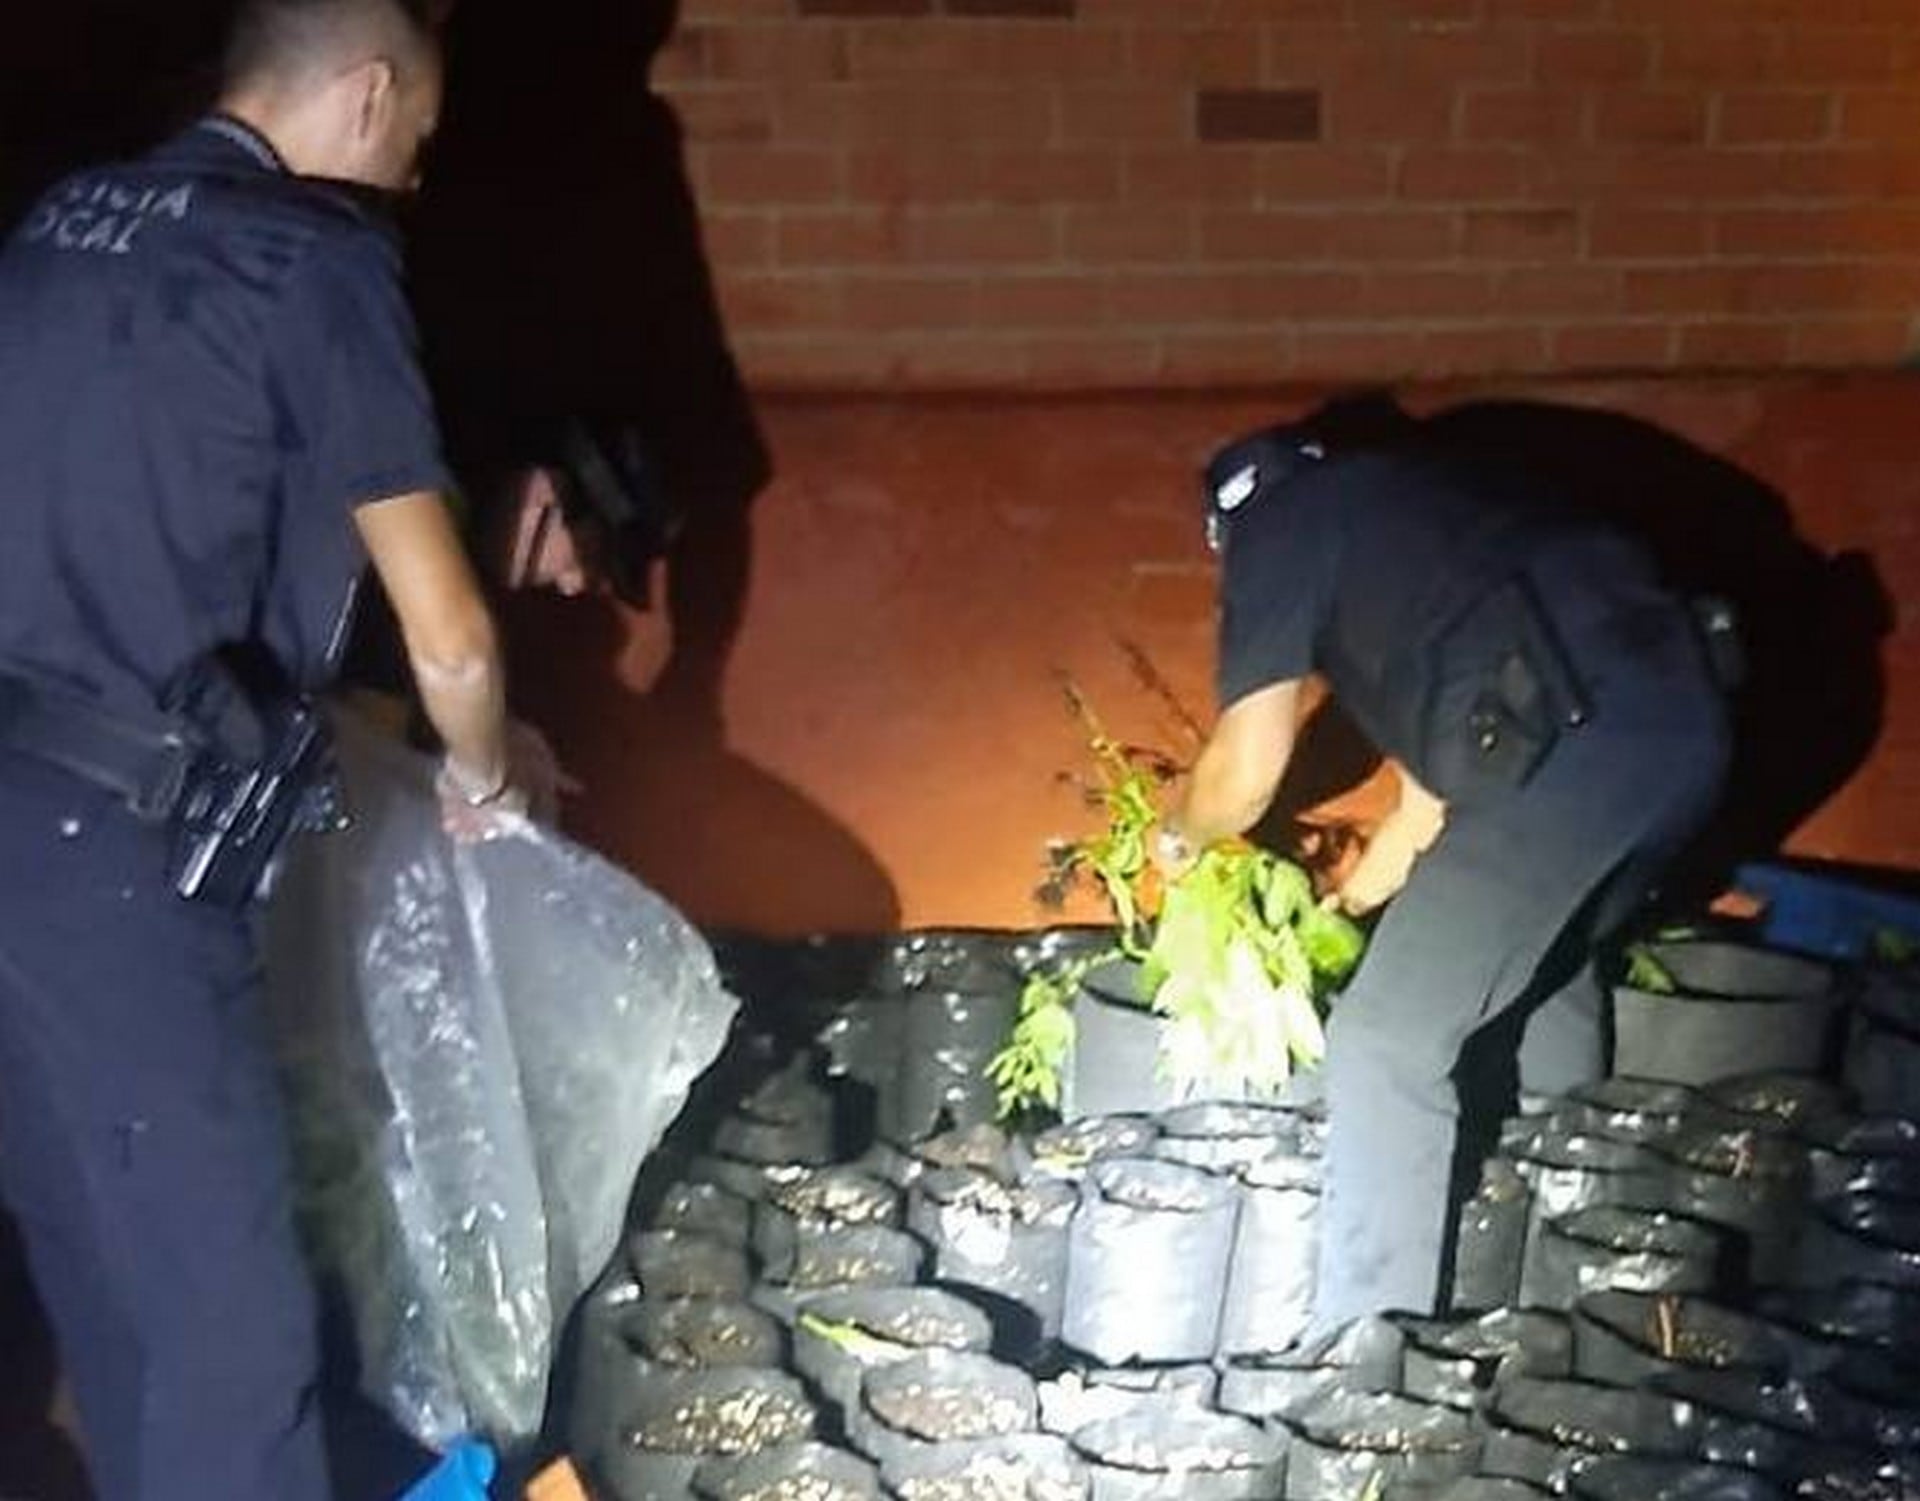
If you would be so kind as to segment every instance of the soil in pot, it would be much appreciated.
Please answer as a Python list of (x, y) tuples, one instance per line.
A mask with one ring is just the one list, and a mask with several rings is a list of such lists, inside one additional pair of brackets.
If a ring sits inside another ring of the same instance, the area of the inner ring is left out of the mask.
[(1295, 1436), (1287, 1454), (1286, 1501), (1346, 1501), (1376, 1483), (1382, 1488), (1435, 1487), (1472, 1473), (1482, 1444), (1479, 1433), (1466, 1413), (1387, 1394), (1330, 1393), (1288, 1421)]
[(986, 1315), (965, 1300), (935, 1288), (902, 1288), (828, 1293), (812, 1299), (801, 1312), (794, 1328), (794, 1367), (814, 1385), (824, 1398), (842, 1413), (857, 1401), (861, 1378), (873, 1366), (891, 1363), (928, 1349), (985, 1352), (993, 1333)]
[(650, 1300), (637, 1309), (626, 1329), (630, 1342), (646, 1359), (669, 1369), (686, 1370), (733, 1366), (778, 1367), (784, 1359), (785, 1343), (779, 1325), (766, 1314), (741, 1301), (703, 1298)]
[(752, 1205), (750, 1201), (716, 1184), (708, 1182), (682, 1182), (668, 1187), (650, 1220), (648, 1227), (657, 1230), (676, 1230), (699, 1234), (730, 1245), (747, 1246), (751, 1235)]
[(1090, 1116), (1046, 1129), (1034, 1138), (1031, 1150), (1031, 1174), (1077, 1185), (1094, 1162), (1116, 1157), (1151, 1156), (1159, 1128), (1147, 1117), (1118, 1115), (1114, 1116)]
[(1103, 1501), (1146, 1501), (1151, 1497), (1176, 1496), (1202, 1501), (1233, 1501), (1273, 1495), (1281, 1477), (1284, 1445), (1279, 1437), (1242, 1418), (1190, 1410), (1138, 1412), (1097, 1421), (1077, 1430), (1070, 1441), (1089, 1466), (1094, 1496)]
[(1416, 1400), (1467, 1410), (1482, 1407), (1501, 1384), (1520, 1375), (1559, 1379), (1571, 1373), (1572, 1335), (1567, 1320), (1559, 1314), (1501, 1309), (1468, 1321), (1446, 1321), (1405, 1317), (1395, 1319), (1405, 1338), (1401, 1390)]
[(1488, 1433), (1481, 1468), (1488, 1473), (1515, 1476), (1557, 1491), (1563, 1489), (1574, 1462), (1588, 1454), (1627, 1454), (1674, 1459), (1694, 1458), (1698, 1436), (1697, 1417), (1688, 1403), (1656, 1393), (1605, 1387), (1583, 1382), (1517, 1378), (1500, 1390), (1488, 1411)]
[(1815, 1359), (1813, 1347), (1784, 1328), (1704, 1298), (1664, 1293), (1643, 1293), (1615, 1289), (1589, 1294), (1579, 1299), (1574, 1312), (1575, 1374), (1583, 1379), (1619, 1386), (1633, 1386), (1678, 1367), (1709, 1369), (1739, 1368), (1780, 1373), (1807, 1368)]
[(1089, 1501), (1090, 1483), (1084, 1467), (1060, 1438), (1048, 1435), (1018, 1434), (999, 1438), (957, 1442), (932, 1446), (922, 1453), (897, 1458), (882, 1472), (899, 1501)]
[(742, 1247), (691, 1232), (676, 1230), (643, 1231), (628, 1239), (629, 1264), (644, 1297), (650, 1300), (685, 1298), (738, 1299), (746, 1293), (751, 1281), (748, 1254)]
[(776, 1447), (743, 1459), (707, 1461), (695, 1475), (695, 1494), (703, 1501), (885, 1501), (880, 1474), (869, 1462), (852, 1453), (816, 1442), (809, 1441)]

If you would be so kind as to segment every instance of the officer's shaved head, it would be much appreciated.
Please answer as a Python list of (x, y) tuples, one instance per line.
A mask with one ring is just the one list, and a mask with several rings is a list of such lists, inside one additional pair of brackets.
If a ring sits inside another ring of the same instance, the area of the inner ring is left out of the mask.
[(224, 83), (228, 91), (257, 89), (264, 86), (297, 87), (305, 80), (381, 58), (406, 72), (434, 58), (437, 51), (431, 23), (421, 0), (244, 0), (231, 27), (224, 63)]

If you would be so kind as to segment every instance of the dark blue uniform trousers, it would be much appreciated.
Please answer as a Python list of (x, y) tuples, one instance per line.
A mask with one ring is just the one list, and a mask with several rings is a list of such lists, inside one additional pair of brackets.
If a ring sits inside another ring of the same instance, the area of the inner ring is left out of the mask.
[(1666, 863), (1707, 818), (1718, 792), (1727, 754), (1724, 708), (1684, 609), (1633, 589), (1600, 589), (1583, 579), (1576, 561), (1535, 574), (1594, 707), (1591, 723), (1564, 733), (1526, 785), (1449, 809), (1448, 825), (1380, 919), (1361, 967), (1331, 1013), (1326, 1071), (1329, 1135), (1314, 1322), (1316, 1335), (1363, 1315), (1391, 1310), (1434, 1311), (1452, 1218), (1460, 1106), (1456, 1070), (1475, 1035), (1525, 1019), (1517, 1060), (1522, 1089), (1558, 1094), (1603, 1072), (1603, 990), (1590, 958), (1593, 944), (1618, 930), (1640, 905)]
[(164, 836), (137, 823), (107, 797), (49, 770), (0, 756), (0, 1153), (0, 1191), (19, 1220), (76, 1401), (95, 1487), (102, 1501), (318, 1501), (328, 1495), (316, 1393), (318, 1361), (313, 1294), (292, 1228), (283, 1113), (261, 1025), (259, 965), (247, 917), (179, 901), (163, 883)]

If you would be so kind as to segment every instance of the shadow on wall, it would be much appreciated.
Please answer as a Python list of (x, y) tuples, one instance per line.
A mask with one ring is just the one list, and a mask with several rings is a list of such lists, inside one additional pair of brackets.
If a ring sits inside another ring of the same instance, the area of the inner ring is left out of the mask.
[(635, 425), (685, 523), (666, 561), (664, 600), (673, 646), (663, 669), (645, 687), (623, 680), (618, 667), (631, 622), (612, 602), (515, 601), (508, 613), (517, 706), (547, 729), (587, 792), (573, 822), (582, 834), (700, 921), (765, 932), (883, 931), (898, 923), (899, 904), (889, 877), (850, 832), (796, 790), (727, 748), (720, 690), (742, 619), (752, 566), (749, 507), (770, 477), (769, 452), (720, 325), (676, 115), (645, 86), (649, 65), (678, 20), (672, 0), (460, 0), (447, 26), (450, 92), (425, 191), (412, 211), (414, 289), (432, 374), (457, 463), (480, 471), (550, 457), (557, 425), (570, 414)]
[(1881, 729), (1885, 696), (1882, 643), (1893, 627), (1892, 605), (1872, 558), (1860, 551), (1826, 554), (1797, 533), (1784, 497), (1736, 465), (1644, 420), (1596, 409), (1523, 400), (1467, 403), (1432, 415), (1427, 426), (1436, 436), (1509, 454), (1562, 496), (1608, 518), (1647, 542), (1671, 584), (1688, 593), (1717, 595), (1731, 602), (1739, 615), (1748, 679), (1735, 697), (1735, 755), (1720, 813), (1668, 884), (1668, 897), (1682, 902), (1706, 899), (1721, 890), (1736, 863), (1774, 855), (1791, 832), (1840, 789), (1865, 762)]

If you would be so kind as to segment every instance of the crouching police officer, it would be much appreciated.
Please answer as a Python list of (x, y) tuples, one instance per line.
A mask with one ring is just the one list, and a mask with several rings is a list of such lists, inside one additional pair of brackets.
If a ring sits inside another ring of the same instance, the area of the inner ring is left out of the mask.
[(1314, 1329), (1324, 1333), (1357, 1316), (1394, 1309), (1433, 1312), (1438, 1299), (1460, 1110), (1454, 1074), (1464, 1046), (1484, 1028), (1525, 1024), (1517, 1056), (1523, 1087), (1556, 1093), (1602, 1072), (1601, 990), (1592, 965), (1593, 945), (1618, 929), (1715, 803), (1728, 751), (1722, 696), (1691, 606), (1663, 589), (1641, 548), (1562, 504), (1494, 454), (1443, 445), (1398, 410), (1338, 405), (1225, 448), (1206, 472), (1209, 538), (1222, 556), (1218, 721), (1159, 837), (1158, 861), (1175, 874), (1206, 842), (1249, 830), (1272, 802), (1302, 724), (1302, 679), (1313, 672), (1401, 772), (1401, 795), (1335, 897), (1356, 914), (1385, 906), (1360, 969), (1332, 1012), (1325, 1075), (1330, 1127)]
[(325, 745), (308, 695), (328, 682), (367, 559), (394, 603), (426, 709), (445, 746), (442, 805), (462, 833), (485, 834), (522, 804), (507, 738), (495, 631), (439, 492), (446, 482), (392, 245), (353, 191), (408, 189), (440, 106), (440, 65), (432, 35), (401, 0), (250, 0), (235, 26), (220, 110), (141, 160), (85, 173), (57, 187), (22, 223), (0, 264), (0, 864), (0, 1188), (20, 1222), (75, 1398), (97, 1491), (105, 1501), (316, 1501), (329, 1493), (315, 1410), (316, 1342), (312, 1296), (291, 1229), (283, 1125), (260, 1023), (250, 906), (285, 834), (312, 820)]

